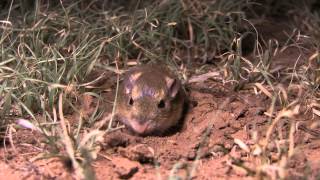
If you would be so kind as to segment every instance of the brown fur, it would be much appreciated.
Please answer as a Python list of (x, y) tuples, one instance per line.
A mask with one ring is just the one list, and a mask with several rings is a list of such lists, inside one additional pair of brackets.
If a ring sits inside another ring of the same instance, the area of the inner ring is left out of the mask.
[(144, 65), (131, 68), (126, 74), (119, 90), (119, 96), (117, 106), (117, 115), (120, 121), (126, 125), (130, 129), (134, 132), (140, 135), (158, 134), (162, 134), (171, 127), (176, 125), (182, 117), (183, 107), (185, 100), (185, 95), (178, 78), (167, 68), (163, 66), (151, 64), (152, 65)]

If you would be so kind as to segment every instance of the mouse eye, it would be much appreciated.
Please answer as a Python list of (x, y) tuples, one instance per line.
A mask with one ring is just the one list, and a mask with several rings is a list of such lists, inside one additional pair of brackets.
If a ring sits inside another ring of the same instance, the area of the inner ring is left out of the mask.
[(132, 98), (132, 96), (129, 100), (128, 104), (131, 106), (135, 103), (134, 102)]
[(160, 102), (158, 104), (158, 108), (164, 108), (165, 107), (165, 103), (164, 100), (160, 100)]

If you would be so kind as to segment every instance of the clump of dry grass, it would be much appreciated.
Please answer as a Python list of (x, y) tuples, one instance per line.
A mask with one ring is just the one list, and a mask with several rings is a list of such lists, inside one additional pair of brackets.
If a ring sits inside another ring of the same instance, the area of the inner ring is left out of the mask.
[[(253, 165), (245, 164), (246, 160), (241, 160), (237, 158), (230, 158), (229, 165), (239, 171), (241, 171), (248, 175), (254, 176), (260, 179), (260, 178), (283, 179), (288, 177), (288, 164), (290, 159), (296, 152), (295, 134), (296, 130), (296, 124), (295, 117), (301, 113), (299, 96), (296, 100), (291, 102), (283, 97), (288, 97), (287, 91), (282, 88), (275, 88), (273, 93), (261, 84), (257, 86), (263, 94), (269, 97), (271, 101), (270, 107), (265, 114), (270, 118), (269, 120), (270, 124), (266, 131), (260, 132), (254, 129), (248, 132), (251, 139), (245, 142), (239, 139), (235, 139), (235, 144), (248, 156), (244, 159), (250, 160)], [(281, 99), (287, 102), (287, 105), (279, 111), (275, 111), (275, 103)], [(289, 123), (289, 129), (284, 131), (284, 124)]]
[[(248, 175), (254, 176), (259, 178), (284, 179), (289, 177), (289, 162), (296, 153), (302, 153), (297, 151), (296, 136), (296, 132), (302, 129), (316, 137), (320, 137), (317, 131), (303, 127), (300, 128), (296, 120), (299, 115), (310, 113), (319, 116), (320, 114), (318, 110), (319, 106), (318, 100), (319, 90), (319, 57), (318, 48), (317, 35), (313, 33), (314, 28), (309, 27), (311, 31), (303, 31), (303, 35), (300, 30), (295, 30), (284, 46), (267, 46), (267, 49), (259, 49), (258, 45), (255, 52), (260, 52), (257, 57), (261, 57), (258, 62), (254, 63), (235, 53), (227, 54), (226, 62), (230, 62), (230, 66), (226, 66), (227, 77), (237, 86), (243, 88), (243, 84), (251, 88), (250, 84), (254, 84), (254, 90), (263, 94), (269, 98), (271, 102), (270, 107), (265, 115), (269, 116), (270, 125), (265, 132), (259, 132), (254, 130), (250, 132), (251, 140), (244, 142), (235, 138), (235, 142), (241, 150), (247, 156), (244, 160), (240, 158), (231, 158), (229, 164), (233, 168)], [(289, 67), (281, 68), (276, 66), (271, 66), (273, 57), (277, 54), (282, 52), (291, 47), (298, 49), (301, 54), (297, 58), (293, 68)], [(308, 60), (305, 63), (301, 63), (300, 57)], [(255, 165), (247, 164), (248, 160)], [(275, 106), (281, 109), (276, 111)], [(316, 25), (318, 23), (313, 23), (312, 26)], [(303, 172), (305, 175), (309, 172)], [(278, 75), (276, 79), (274, 75)]]

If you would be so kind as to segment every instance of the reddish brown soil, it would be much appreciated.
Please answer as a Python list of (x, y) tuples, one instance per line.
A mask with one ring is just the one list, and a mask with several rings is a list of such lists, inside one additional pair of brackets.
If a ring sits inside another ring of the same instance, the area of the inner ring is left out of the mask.
[[(202, 83), (189, 84), (189, 109), (184, 120), (182, 127), (170, 135), (162, 137), (139, 137), (131, 135), (124, 130), (120, 130), (106, 135), (97, 159), (93, 164), (97, 179), (117, 179), (121, 178), (142, 179), (166, 179), (170, 176), (179, 176), (183, 179), (189, 177), (195, 179), (251, 179), (257, 175), (234, 164), (241, 160), (243, 165), (253, 170), (262, 164), (259, 159), (249, 155), (235, 143), (235, 139), (239, 139), (250, 147), (254, 145), (252, 134), (257, 133), (259, 142), (264, 139), (267, 129), (270, 125), (269, 117), (264, 114), (270, 106), (271, 100), (262, 93), (254, 94), (252, 88), (238, 92), (234, 92), (210, 79)], [(9, 179), (73, 179), (72, 171), (67, 168), (59, 159), (53, 158), (34, 161), (35, 157), (41, 153), (45, 147), (38, 133), (20, 129), (13, 133), (15, 150), (7, 143), (7, 149), (1, 148), (0, 176)], [(304, 131), (297, 129), (295, 133), (295, 154), (289, 159), (287, 177), (298, 179), (305, 177), (316, 179), (320, 174), (320, 140)], [(277, 56), (276, 62), (293, 66), (300, 52), (293, 49), (288, 49)], [(319, 121), (319, 117), (304, 114), (293, 119), (304, 124), (308, 127), (312, 122)], [(288, 121), (283, 121), (276, 131), (282, 130), (286, 139), (289, 127)], [(301, 62), (306, 62), (306, 56), (302, 56)], [(281, 106), (275, 106), (277, 111), (281, 110)], [(277, 134), (271, 138), (278, 138)], [(190, 173), (194, 167), (194, 174)]]

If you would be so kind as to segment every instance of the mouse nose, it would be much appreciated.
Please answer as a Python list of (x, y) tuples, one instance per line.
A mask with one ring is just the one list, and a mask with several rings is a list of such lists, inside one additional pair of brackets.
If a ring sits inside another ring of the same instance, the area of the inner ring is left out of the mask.
[(145, 133), (148, 128), (149, 124), (148, 122), (142, 122), (138, 120), (135, 120), (131, 122), (131, 126), (133, 130), (137, 133), (141, 134)]

